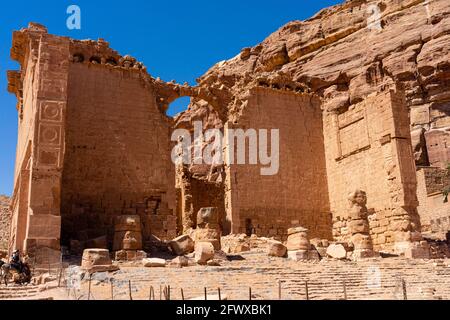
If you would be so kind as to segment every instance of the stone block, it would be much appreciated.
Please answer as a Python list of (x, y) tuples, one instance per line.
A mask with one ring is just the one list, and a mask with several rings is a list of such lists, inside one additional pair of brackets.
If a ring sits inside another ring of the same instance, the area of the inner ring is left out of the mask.
[(299, 233), (301, 233), (306, 237), (307, 237), (308, 229), (301, 227), (295, 227), (293, 228), (289, 228), (287, 232), (288, 234), (288, 236)]
[(195, 244), (191, 237), (188, 235), (183, 235), (181, 236), (176, 238), (169, 242), (169, 245), (173, 253), (179, 256), (180, 256), (193, 252), (195, 248)]
[(143, 259), (142, 262), (144, 267), (165, 267), (166, 265), (166, 260), (158, 258), (145, 258), (147, 259)]
[(141, 226), (140, 217), (136, 215), (123, 215), (115, 217), (115, 221), (114, 230), (117, 232), (123, 232), (130, 231), (141, 232)]
[(431, 252), (430, 251), (430, 246), (426, 243), (413, 243), (404, 251), (405, 258), (410, 259), (430, 259)]
[(288, 251), (306, 250), (310, 250), (311, 246), (309, 241), (303, 232), (299, 232), (301, 233), (295, 233), (288, 236), (287, 242), (286, 246)]
[(220, 250), (221, 248), (221, 235), (220, 230), (217, 229), (199, 228), (195, 230), (195, 242), (209, 242), (214, 245), (215, 250)]
[(214, 258), (214, 251), (215, 253), (214, 247), (211, 243), (207, 242), (199, 242), (195, 244), (195, 259), (196, 263), (201, 264), (205, 264), (210, 260)]
[(183, 256), (179, 256), (177, 257), (171, 261), (171, 265), (174, 265), (178, 267), (188, 267), (189, 265), (189, 259), (187, 257)]
[(376, 252), (370, 249), (356, 249), (352, 252), (351, 259), (356, 261), (364, 259), (372, 258), (380, 256), (376, 253)]
[(294, 261), (298, 262), (301, 261), (316, 261), (320, 260), (320, 258), (316, 250), (297, 250), (295, 251), (288, 251), (288, 259)]
[(327, 249), (327, 251), (326, 252), (329, 257), (342, 260), (342, 259), (346, 259), (347, 255), (347, 251), (343, 244), (331, 244)]
[(115, 232), (114, 236), (113, 249), (114, 251), (125, 250), (141, 250), (142, 248), (142, 235), (140, 232), (134, 231), (118, 231), (120, 232)]
[(276, 241), (272, 241), (268, 243), (267, 252), (269, 256), (276, 257), (285, 257), (287, 252), (287, 248), (280, 242)]
[(119, 269), (117, 266), (113, 265), (108, 250), (104, 249), (85, 249), (83, 253), (82, 262), (81, 268), (86, 271), (90, 273), (101, 272), (115, 271)]

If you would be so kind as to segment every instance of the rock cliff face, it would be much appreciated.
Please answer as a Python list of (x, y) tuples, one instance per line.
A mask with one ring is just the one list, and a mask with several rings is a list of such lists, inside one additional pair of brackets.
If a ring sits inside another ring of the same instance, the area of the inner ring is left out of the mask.
[(0, 195), (0, 250), (7, 250), (10, 231), (10, 219), (11, 215), (9, 207), (10, 201), (11, 200), (7, 197), (2, 195)]
[[(329, 110), (347, 108), (359, 102), (367, 95), (377, 90), (379, 85), (387, 78), (402, 84), (405, 88), (407, 103), (410, 109), (416, 164), (421, 165), (430, 165), (427, 149), (434, 147), (436, 143), (428, 143), (426, 136), (437, 131), (443, 136), (441, 140), (447, 139), (447, 129), (450, 125), (450, 3), (446, 0), (389, 0), (379, 1), (349, 0), (342, 4), (325, 9), (306, 21), (293, 21), (282, 27), (257, 46), (243, 49), (235, 58), (217, 64), (198, 80), (200, 87), (207, 88), (214, 94), (218, 102), (214, 109), (207, 103), (198, 99), (193, 99), (187, 111), (176, 119), (179, 127), (185, 127), (195, 119), (206, 119), (206, 126), (220, 127), (224, 119), (237, 120), (245, 105), (247, 89), (256, 83), (286, 90), (313, 92), (323, 98), (323, 108)], [(432, 161), (441, 164), (447, 159), (442, 159), (443, 152), (434, 150), (431, 154), (437, 154), (439, 159)]]

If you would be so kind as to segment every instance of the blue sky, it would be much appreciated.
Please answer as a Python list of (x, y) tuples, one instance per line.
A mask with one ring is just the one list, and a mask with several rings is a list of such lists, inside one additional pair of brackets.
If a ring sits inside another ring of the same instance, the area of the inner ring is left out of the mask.
[[(67, 36), (78, 39), (94, 39), (103, 38), (110, 43), (111, 47), (123, 54), (131, 54), (146, 65), (150, 74), (168, 81), (173, 79), (180, 83), (188, 82), (194, 84), (196, 79), (217, 62), (234, 57), (244, 47), (256, 45), (287, 22), (294, 20), (303, 20), (311, 16), (321, 9), (342, 2), (337, 0), (286, 0), (281, 3), (267, 0), (232, 0), (226, 1), (212, 0), (132, 1), (84, 1), (46, 0), (36, 1), (23, 0), (3, 2), (0, 15), (0, 194), (11, 195), (13, 186), (13, 177), (17, 131), (17, 117), (15, 97), (7, 92), (6, 71), (17, 69), (18, 65), (9, 58), (9, 53), (13, 31), (27, 26), (30, 21), (41, 23), (48, 27), (50, 33)], [(74, 4), (81, 8), (81, 30), (70, 30), (66, 27), (67, 7)], [(178, 113), (186, 108), (188, 100), (180, 99), (170, 106), (169, 114)]]

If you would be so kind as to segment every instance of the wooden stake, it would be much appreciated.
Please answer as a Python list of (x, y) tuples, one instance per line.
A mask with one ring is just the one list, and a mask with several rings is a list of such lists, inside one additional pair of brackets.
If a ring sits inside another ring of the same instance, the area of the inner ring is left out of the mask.
[(344, 300), (348, 300), (347, 294), (346, 281), (344, 281), (343, 284)]
[(282, 284), (280, 279), (278, 282), (278, 299), (281, 300), (282, 298)]
[(184, 292), (182, 287), (181, 290), (181, 295), (183, 302), (185, 300), (184, 296)]
[(252, 289), (253, 288), (249, 287), (249, 299), (251, 302), (252, 298)]
[(168, 290), (167, 286), (164, 286), (163, 292), (164, 296), (164, 300), (168, 300)]
[(88, 291), (88, 300), (90, 300), (91, 292), (91, 286), (92, 274), (89, 275)]
[(218, 293), (219, 301), (223, 300), (221, 298), (221, 290), (219, 286), (218, 291)]
[(307, 300), (309, 301), (309, 292), (308, 281), (305, 281), (305, 285), (306, 299)]
[(132, 296), (131, 285), (131, 280), (129, 280), (129, 296), (130, 300), (133, 300)]
[(58, 279), (58, 287), (62, 286), (61, 285), (62, 271), (63, 273), (62, 269), (63, 270), (62, 266), (61, 266)]
[(150, 286), (149, 295), (149, 300), (153, 300), (151, 299), (155, 300), (155, 295), (153, 286)]
[(207, 289), (205, 286), (204, 290), (205, 302), (207, 299)]
[(407, 289), (406, 282), (403, 278), (402, 280), (402, 284), (403, 294), (404, 300), (408, 300), (407, 293)]

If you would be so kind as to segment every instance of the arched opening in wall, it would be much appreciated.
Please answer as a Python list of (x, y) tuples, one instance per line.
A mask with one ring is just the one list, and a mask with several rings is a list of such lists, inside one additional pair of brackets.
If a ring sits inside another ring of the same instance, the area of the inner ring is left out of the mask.
[(182, 97), (177, 99), (170, 104), (166, 114), (171, 117), (174, 117), (179, 114), (187, 110), (189, 105), (191, 101), (191, 97)]

